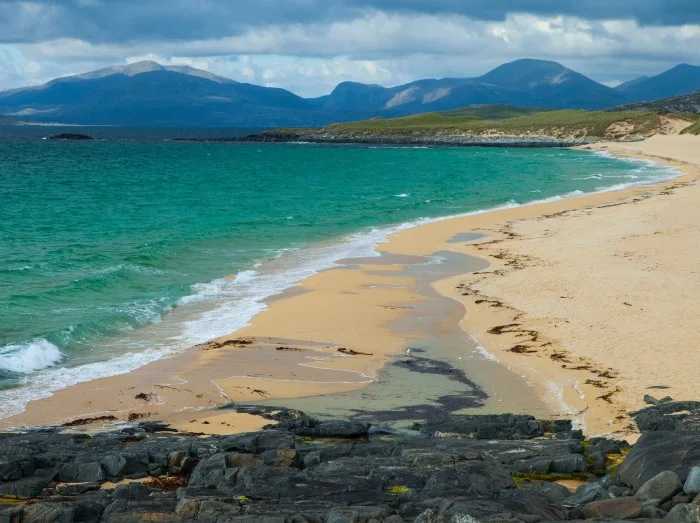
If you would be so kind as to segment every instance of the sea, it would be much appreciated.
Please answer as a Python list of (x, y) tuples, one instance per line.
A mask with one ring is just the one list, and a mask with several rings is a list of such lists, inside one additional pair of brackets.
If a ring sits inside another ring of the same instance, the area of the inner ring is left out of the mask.
[[(661, 181), (679, 175), (674, 168), (646, 161), (623, 160), (586, 150), (548, 149), (371, 146), (177, 141), (172, 138), (242, 136), (256, 129), (163, 129), (16, 127), (0, 126), (0, 419), (22, 411), (27, 402), (79, 382), (126, 373), (148, 363), (245, 326), (266, 307), (266, 300), (344, 258), (372, 256), (390, 233), (439, 219)], [(46, 140), (47, 136), (61, 132), (80, 132), (100, 139), (86, 142)]]

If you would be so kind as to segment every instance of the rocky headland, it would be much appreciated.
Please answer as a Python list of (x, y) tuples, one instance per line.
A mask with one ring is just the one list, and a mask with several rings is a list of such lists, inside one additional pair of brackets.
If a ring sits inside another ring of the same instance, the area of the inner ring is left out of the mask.
[(207, 138), (175, 139), (181, 141), (203, 141), (226, 142), (235, 141), (252, 142), (287, 143), (346, 144), (385, 145), (404, 146), (452, 146), (507, 147), (570, 147), (589, 144), (599, 140), (592, 138), (579, 138), (563, 139), (554, 137), (530, 135), (496, 136), (427, 133), (423, 134), (410, 133), (395, 135), (319, 132), (312, 130), (298, 131), (279, 130), (281, 131), (269, 131), (240, 138)]
[(0, 521), (13, 523), (174, 521), (219, 523), (230, 522), (366, 523), (373, 522), (497, 522), (532, 523), (586, 519), (700, 521), (700, 402), (666, 402), (632, 413), (642, 435), (635, 444), (603, 438), (587, 439), (567, 421), (540, 420), (524, 415), (454, 416), (435, 424), (416, 425), (408, 432), (391, 432), (356, 421), (315, 420), (295, 410), (229, 405), (222, 408), (266, 417), (271, 424), (259, 432), (226, 436), (208, 436), (178, 433), (163, 424), (145, 423), (92, 435), (61, 427), (0, 435)]

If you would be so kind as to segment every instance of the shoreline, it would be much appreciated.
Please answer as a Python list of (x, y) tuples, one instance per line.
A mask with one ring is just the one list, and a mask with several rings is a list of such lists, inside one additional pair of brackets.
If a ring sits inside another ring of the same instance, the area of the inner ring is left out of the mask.
[[(251, 326), (235, 332), (235, 337), (282, 340), (294, 349), (285, 354), (283, 365), (293, 364), (307, 372), (302, 380), (290, 375), (272, 377), (261, 375), (267, 361), (259, 361), (253, 372), (219, 377), (210, 367), (241, 364), (243, 351), (249, 356), (266, 349), (237, 346), (210, 351), (195, 351), (158, 361), (129, 374), (87, 382), (57, 392), (50, 398), (36, 402), (14, 420), (46, 419), (47, 412), (55, 419), (66, 405), (79, 405), (92, 415), (110, 412), (135, 414), (182, 423), (182, 416), (164, 415), (164, 404), (189, 403), (189, 409), (204, 409), (224, 400), (245, 401), (258, 390), (284, 404), (284, 398), (347, 392), (360, 389), (398, 356), (416, 335), (408, 333), (398, 337), (388, 326), (402, 317), (406, 308), (424, 299), (416, 290), (416, 278), (397, 276), (409, 263), (376, 264), (370, 259), (359, 264), (322, 271), (301, 282), (301, 291), (275, 297), (268, 309), (254, 318)], [(571, 212), (571, 207), (578, 209), (617, 201), (623, 193), (629, 198), (648, 191), (664, 192), (663, 186), (683, 180), (695, 172), (673, 180), (611, 192), (599, 192), (582, 196), (455, 217), (439, 218), (424, 224), (395, 232), (375, 249), (382, 255), (428, 257), (443, 250), (483, 259), (486, 254), (494, 272), (510, 261), (492, 257), (486, 244), (496, 244), (491, 236), (483, 242), (449, 243), (455, 235), (478, 231), (507, 236), (508, 230), (494, 230), (495, 222), (528, 220), (543, 214)], [(473, 277), (455, 274), (430, 284), (441, 296), (460, 302), (469, 313), (462, 320), (462, 327), (506, 366), (532, 378), (545, 371), (523, 364), (524, 355), (502, 351), (506, 337), (522, 335), (525, 330), (490, 336), (480, 325), (492, 323), (498, 315), (476, 300), (495, 299), (487, 295), (462, 296), (456, 286), (472, 291), (484, 274), (477, 271)], [(162, 387), (174, 389), (183, 381), (200, 394), (199, 401), (186, 400), (183, 391), (159, 394), (145, 406), (142, 400), (133, 401), (125, 391), (144, 388), (143, 384), (161, 383)], [(577, 406), (597, 391), (589, 385), (581, 385), (578, 389), (561, 387), (563, 398), (575, 411), (565, 411), (550, 402), (551, 414), (565, 416), (578, 414)], [(119, 389), (121, 406), (92, 410), (78, 400), (83, 392), (98, 389), (94, 399), (98, 404)], [(299, 315), (300, 310), (327, 312), (330, 307), (334, 312), (328, 315), (326, 325), (319, 326)], [(586, 423), (588, 430), (625, 429), (620, 423), (611, 426)], [(612, 406), (599, 405), (586, 417), (599, 416)], [(551, 395), (554, 389), (541, 390), (542, 382), (533, 381), (541, 396)], [(368, 311), (349, 322), (347, 316), (361, 310)], [(342, 345), (357, 354), (337, 354)], [(338, 371), (354, 378), (338, 380)], [(245, 379), (250, 386), (242, 387), (234, 383)], [(332, 383), (321, 383), (318, 375), (323, 375)], [(320, 342), (321, 347), (304, 346), (311, 342)], [(234, 339), (233, 335), (217, 339), (221, 342)], [(236, 428), (246, 428), (250, 419)], [(667, 158), (646, 156), (654, 161)]]

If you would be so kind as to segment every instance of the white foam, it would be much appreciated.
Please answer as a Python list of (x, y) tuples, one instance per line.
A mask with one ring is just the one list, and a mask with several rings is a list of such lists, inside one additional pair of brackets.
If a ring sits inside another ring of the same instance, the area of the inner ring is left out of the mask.
[(410, 195), (406, 193), (401, 193), (401, 194), (394, 195), (399, 198), (406, 198), (410, 197)]
[(21, 387), (0, 392), (0, 419), (22, 412), (29, 401), (49, 397), (57, 391), (79, 383), (107, 377), (125, 374), (163, 357), (168, 353), (152, 350), (142, 352), (125, 354), (107, 361), (92, 363), (70, 368), (57, 368), (45, 370), (39, 373), (24, 377), (20, 382)]
[(0, 369), (21, 374), (26, 374), (38, 371), (55, 365), (61, 361), (64, 356), (57, 346), (45, 339), (41, 338), (26, 343), (10, 345), (0, 348)]

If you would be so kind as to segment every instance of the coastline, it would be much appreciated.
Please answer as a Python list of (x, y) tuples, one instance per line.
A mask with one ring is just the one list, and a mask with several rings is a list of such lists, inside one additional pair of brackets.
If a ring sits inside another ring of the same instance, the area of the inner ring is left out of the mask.
[[(296, 398), (359, 390), (374, 380), (386, 363), (395, 359), (418, 334), (410, 331), (399, 333), (391, 326), (425, 298), (418, 290), (417, 278), (403, 274), (409, 264), (401, 256), (426, 259), (442, 250), (489, 261), (491, 266), (470, 276), (458, 273), (429, 284), (441, 295), (466, 307), (461, 326), (504, 365), (527, 377), (547, 404), (551, 415), (564, 417), (581, 415), (588, 433), (623, 432), (627, 419), (614, 419), (618, 412), (639, 406), (641, 395), (620, 391), (602, 400), (612, 382), (602, 387), (585, 381), (601, 381), (590, 374), (609, 372), (597, 362), (587, 364), (591, 369), (561, 369), (563, 361), (581, 355), (558, 342), (555, 335), (549, 333), (546, 315), (533, 315), (503, 286), (488, 286), (529, 268), (526, 251), (513, 246), (524, 233), (513, 229), (523, 223), (569, 219), (568, 213), (587, 214), (593, 208), (608, 209), (626, 199), (629, 204), (656, 200), (644, 193), (662, 194), (698, 178), (698, 167), (652, 153), (649, 159), (667, 161), (686, 170), (686, 175), (670, 182), (603, 193), (437, 221), (395, 233), (376, 250), (390, 258), (386, 264), (370, 259), (323, 271), (303, 281), (297, 290), (275, 298), (267, 309), (254, 318), (251, 326), (216, 341), (221, 343), (242, 338), (255, 338), (255, 344), (236, 343), (213, 350), (200, 350), (159, 361), (125, 375), (88, 382), (58, 392), (50, 398), (32, 403), (24, 414), (1, 421), (5, 425), (59, 423), (68, 419), (111, 412), (121, 419), (133, 415), (174, 422), (181, 427), (193, 409), (205, 409), (223, 401)], [(543, 344), (552, 343), (541, 355), (509, 351), (534, 329)], [(259, 421), (232, 414), (223, 423), (227, 430), (252, 430)], [(645, 144), (616, 144), (622, 155), (644, 154)], [(457, 235), (475, 232), (488, 235), (486, 239), (467, 242), (452, 242)], [(520, 323), (517, 330), (496, 335), (488, 332), (496, 326)], [(627, 204), (614, 207), (617, 211), (626, 210)], [(533, 412), (531, 403), (520, 410)], [(277, 359), (272, 372), (270, 357)], [(342, 347), (355, 353), (339, 352)], [(497, 300), (505, 306), (493, 307)], [(148, 400), (135, 397), (143, 394)]]

